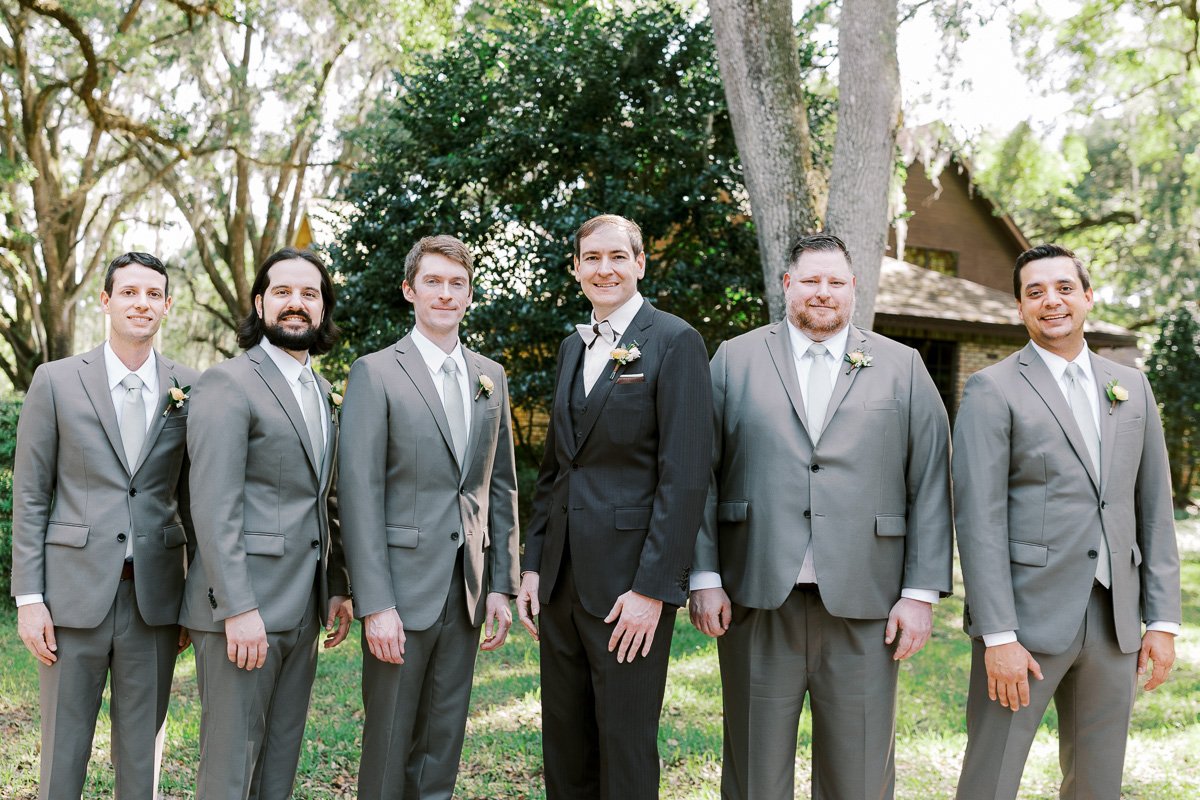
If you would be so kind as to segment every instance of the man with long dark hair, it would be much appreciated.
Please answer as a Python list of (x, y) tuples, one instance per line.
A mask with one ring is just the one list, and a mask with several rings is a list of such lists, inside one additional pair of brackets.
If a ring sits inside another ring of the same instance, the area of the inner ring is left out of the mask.
[(238, 329), (243, 354), (207, 370), (194, 387), (188, 445), (194, 468), (190, 485), (198, 545), (197, 559), (189, 571), (181, 620), (194, 638), (202, 710), (197, 798), (282, 800), (291, 796), (316, 664), (318, 631), (323, 620), (329, 630), (324, 646), (333, 648), (346, 637), (351, 619), (348, 584), (332, 498), (338, 431), (330, 384), (313, 371), (310, 356), (327, 352), (338, 332), (332, 320), (336, 299), (327, 268), (315, 253), (286, 248), (270, 256), (259, 269), (252, 289), (253, 307)]

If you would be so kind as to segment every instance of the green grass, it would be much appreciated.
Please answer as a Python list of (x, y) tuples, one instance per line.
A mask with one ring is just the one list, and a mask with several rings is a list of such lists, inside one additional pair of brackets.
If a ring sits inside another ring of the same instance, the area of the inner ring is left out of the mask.
[[(474, 800), (536, 800), (543, 798), (537, 646), (519, 629), (499, 653), (480, 653), (457, 797)], [(966, 740), (964, 718), (970, 646), (960, 628), (961, 586), (958, 595), (938, 605), (933, 638), (921, 654), (901, 666), (897, 728), (897, 797), (903, 800), (929, 800), (952, 797)], [(663, 764), (662, 798), (714, 800), (719, 797), (721, 738), (721, 696), (715, 643), (693, 630), (682, 612), (676, 622), (671, 669), (658, 741)], [(1123, 796), (1140, 800), (1173, 800), (1200, 797), (1200, 643), (1192, 626), (1177, 643), (1178, 659), (1170, 681), (1155, 692), (1139, 694), (1133, 717)], [(294, 797), (320, 799), (353, 797), (362, 722), (357, 629), (340, 648), (322, 654)], [(14, 613), (0, 613), (0, 799), (35, 798), (39, 743), (36, 667), (16, 636)], [(189, 649), (177, 666), (161, 785), (166, 799), (193, 797), (199, 717), (193, 658)], [(1058, 796), (1057, 719), (1052, 709), (1047, 715), (1026, 767), (1022, 799), (1049, 800)], [(1193, 624), (1200, 618), (1200, 522), (1179, 524), (1184, 552), (1184, 619)], [(109, 762), (107, 706), (99, 721), (85, 798), (112, 797), (112, 771)], [(808, 796), (811, 735), (806, 714), (799, 733), (796, 776), (797, 796)]]

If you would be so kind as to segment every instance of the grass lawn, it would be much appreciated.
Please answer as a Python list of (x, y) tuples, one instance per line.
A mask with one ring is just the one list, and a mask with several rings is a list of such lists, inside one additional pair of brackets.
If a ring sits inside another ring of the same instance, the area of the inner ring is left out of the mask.
[[(965, 709), (970, 643), (960, 629), (961, 585), (958, 596), (942, 602), (936, 611), (934, 637), (922, 653), (902, 666), (897, 724), (897, 797), (914, 800), (952, 797), (965, 744)], [(537, 646), (521, 631), (516, 631), (500, 653), (480, 654), (457, 797), (473, 799), (542, 798)], [(1170, 682), (1153, 693), (1141, 693), (1135, 705), (1123, 796), (1143, 800), (1200, 798), (1200, 644), (1195, 625), (1200, 618), (1200, 521), (1180, 523), (1180, 541), (1184, 556), (1184, 618), (1190, 625), (1177, 645), (1178, 659)], [(719, 795), (721, 736), (720, 684), (715, 643), (692, 629), (683, 612), (676, 621), (672, 663), (659, 739), (663, 763), (663, 798), (718, 799)], [(321, 656), (295, 798), (353, 798), (361, 732), (360, 655), (356, 629), (345, 645)], [(15, 614), (0, 612), (0, 799), (35, 798), (39, 742), (36, 668), (15, 634)], [(192, 798), (198, 750), (199, 705), (191, 650), (182, 656), (176, 672), (161, 783), (166, 798)], [(1051, 709), (1035, 744), (1025, 775), (1022, 798), (1056, 798), (1058, 777), (1056, 719)], [(113, 795), (108, 746), (107, 708), (99, 720), (86, 798), (104, 798)], [(806, 714), (799, 735), (796, 769), (797, 796), (808, 797), (811, 738)]]

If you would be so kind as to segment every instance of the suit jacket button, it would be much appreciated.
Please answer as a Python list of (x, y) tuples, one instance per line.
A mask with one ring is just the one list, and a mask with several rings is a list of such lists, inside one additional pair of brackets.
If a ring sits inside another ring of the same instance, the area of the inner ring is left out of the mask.
[(137, 492), (137, 488), (130, 488), (129, 493), (130, 497), (136, 496)]
[(819, 465), (814, 463), (811, 467), (811, 471), (815, 473), (820, 471), (820, 467)]
[(118, 542), (125, 542), (127, 538), (126, 533), (122, 532), (116, 536)]
[(580, 466), (576, 463), (572, 463), (571, 468), (573, 470), (578, 470)]
[(1098, 552), (1094, 549), (1089, 550), (1087, 554), (1089, 558), (1094, 559), (1098, 558)]
[(1102, 510), (1106, 509), (1107, 505), (1107, 501), (1101, 501), (1100, 505), (1100, 509)]
[(459, 533), (457, 532), (452, 532), (450, 535), (451, 540), (456, 541), (457, 541), (459, 537)]
[(803, 517), (806, 519), (810, 519), (811, 517), (811, 511), (807, 508), (803, 513)]
[(568, 508), (566, 504), (561, 505), (561, 509), (563, 513), (567, 513)]
[(459, 494), (465, 496), (466, 492), (465, 487), (461, 488)]
[(319, 548), (320, 544), (319, 540), (311, 540), (310, 544), (313, 549)]

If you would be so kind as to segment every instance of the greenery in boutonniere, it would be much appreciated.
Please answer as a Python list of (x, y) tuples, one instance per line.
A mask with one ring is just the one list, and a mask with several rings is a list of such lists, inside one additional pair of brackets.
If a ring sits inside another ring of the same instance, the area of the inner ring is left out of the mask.
[(178, 382), (177, 378), (173, 377), (171, 379), (173, 385), (168, 389), (168, 402), (163, 413), (164, 417), (168, 415), (172, 408), (182, 409), (189, 397), (190, 385), (181, 387)]

